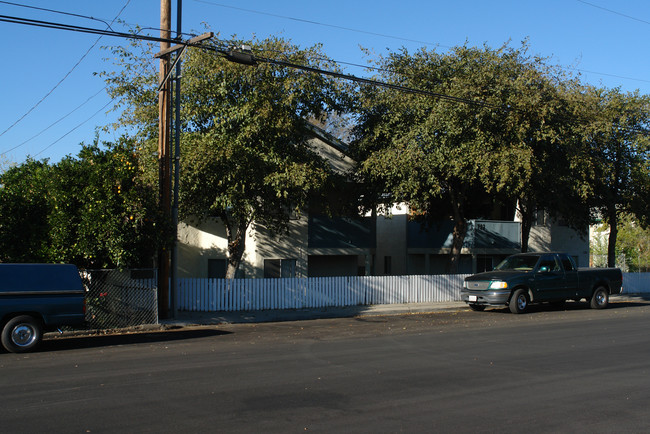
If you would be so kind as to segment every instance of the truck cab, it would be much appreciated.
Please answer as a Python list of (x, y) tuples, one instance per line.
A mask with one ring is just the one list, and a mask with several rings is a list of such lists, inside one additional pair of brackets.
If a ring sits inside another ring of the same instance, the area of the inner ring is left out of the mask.
[(10, 352), (25, 352), (33, 350), (41, 341), (44, 332), (68, 325), (81, 325), (85, 320), (85, 291), (77, 267), (69, 264), (0, 264), (0, 325), (2, 345)]

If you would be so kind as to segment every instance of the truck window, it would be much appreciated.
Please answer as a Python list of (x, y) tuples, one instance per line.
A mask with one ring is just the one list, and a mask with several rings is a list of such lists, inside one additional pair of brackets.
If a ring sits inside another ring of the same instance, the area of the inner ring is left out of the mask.
[(543, 259), (540, 261), (539, 268), (545, 267), (550, 271), (556, 272), (557, 271), (561, 271), (560, 265), (559, 264), (554, 256), (546, 256), (541, 258)]
[(568, 255), (560, 255), (561, 261), (565, 271), (574, 271), (575, 267), (572, 260), (571, 259)]

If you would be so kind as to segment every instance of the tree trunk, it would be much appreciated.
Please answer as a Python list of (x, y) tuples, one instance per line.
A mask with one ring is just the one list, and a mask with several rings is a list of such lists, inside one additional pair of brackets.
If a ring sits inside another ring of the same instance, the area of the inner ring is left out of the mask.
[(446, 271), (449, 274), (454, 274), (458, 273), (459, 261), (467, 230), (467, 223), (464, 214), (463, 204), (457, 198), (455, 192), (450, 192), (454, 221), (452, 247)]
[(524, 253), (528, 252), (530, 233), (533, 222), (535, 209), (536, 207), (532, 205), (525, 200), (520, 198), (519, 201), (519, 212), (521, 216), (521, 252)]
[(617, 214), (615, 209), (609, 212), (609, 221), (610, 231), (608, 241), (608, 250), (607, 259), (608, 267), (616, 267), (616, 245), (618, 229)]
[(243, 255), (245, 251), (246, 232), (249, 225), (248, 221), (242, 220), (233, 221), (228, 218), (225, 221), (226, 230), (228, 242), (228, 261), (226, 273), (226, 279), (233, 279), (242, 261)]

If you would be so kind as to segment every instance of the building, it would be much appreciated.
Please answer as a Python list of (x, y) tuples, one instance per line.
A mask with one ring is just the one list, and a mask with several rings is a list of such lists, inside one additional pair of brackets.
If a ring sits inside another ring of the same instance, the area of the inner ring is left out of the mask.
[[(331, 217), (317, 211), (317, 207), (312, 207), (311, 212), (292, 214), (287, 234), (276, 236), (258, 224), (248, 229), (246, 247), (238, 277), (254, 278), (277, 277), (314, 277), (331, 276), (444, 274), (452, 242), (453, 221), (448, 220), (425, 227), (413, 218), (409, 208), (403, 204), (396, 204), (385, 214), (373, 214), (345, 217)], [(459, 265), (459, 273), (470, 273), (492, 269), (505, 257), (521, 251), (521, 225), (516, 217), (511, 220), (470, 219)], [(224, 226), (215, 220), (196, 225), (185, 223), (178, 224), (179, 242), (178, 277), (224, 278), (227, 264), (227, 241)], [(588, 266), (589, 252), (589, 240), (557, 221), (553, 221), (541, 212), (530, 234), (529, 251), (563, 251), (572, 255), (580, 265)], [(348, 173), (355, 164), (345, 153), (346, 146), (314, 126), (314, 137), (309, 143), (313, 150), (328, 160), (334, 169), (341, 173)]]

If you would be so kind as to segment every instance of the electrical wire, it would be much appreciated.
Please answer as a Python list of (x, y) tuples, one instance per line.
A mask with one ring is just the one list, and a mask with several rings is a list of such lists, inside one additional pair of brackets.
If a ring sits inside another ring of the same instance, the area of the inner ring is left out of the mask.
[(452, 48), (437, 43), (405, 38), (397, 36), (373, 32), (361, 30), (349, 27), (347, 27), (310, 20), (287, 16), (250, 9), (232, 6), (206, 0), (193, 0), (198, 3), (202, 3), (223, 8), (226, 8), (251, 13), (289, 20), (298, 22), (343, 30), (386, 38), (411, 42), (427, 45), (438, 45), (447, 48)]
[(81, 108), (91, 100), (108, 88), (104, 87), (74, 109), (63, 116), (28, 139), (17, 145), (3, 152), (4, 153), (8, 153), (13, 151), (24, 145), (42, 134), (65, 119), (69, 116), (74, 113)]
[(612, 14), (618, 15), (628, 19), (634, 20), (645, 24), (650, 24), (650, 21), (645, 20), (635, 17), (621, 13), (617, 11), (600, 6), (594, 4), (587, 1), (581, 0), (576, 0), (579, 2), (592, 7), (595, 8), (603, 10)]
[[(0, 4), (5, 4), (13, 6), (25, 8), (59, 14), (76, 17), (92, 20), (99, 21), (105, 24), (108, 28), (112, 30), (111, 26), (105, 20), (89, 16), (72, 13), (51, 9), (22, 4), (6, 1), (0, 0)], [(127, 5), (131, 1), (127, 1)], [(114, 19), (111, 23), (112, 23), (116, 20)], [(122, 10), (125, 8), (123, 6)]]
[[(0, 137), (1, 137), (24, 119), (54, 92), (71, 74), (82, 62), (99, 42), (103, 36), (99, 36), (86, 52), (81, 57), (69, 71), (60, 79), (58, 83), (35, 104), (24, 114), (20, 117), (6, 129), (0, 133)], [(129, 4), (131, 0), (128, 0), (118, 13), (116, 17), (111, 21), (111, 24), (115, 22)], [(105, 22), (104, 22), (110, 30), (111, 25)], [(0, 3), (7, 3), (9, 2), (0, 1)]]
[(82, 126), (93, 118), (107, 107), (114, 102), (118, 98), (114, 98), (111, 100), (97, 111), (89, 117), (70, 130), (58, 139), (53, 142), (47, 146), (37, 153), (33, 155), (35, 157), (41, 154), (50, 148), (70, 134)]
[[(304, 71), (326, 75), (359, 83), (389, 88), (394, 90), (428, 96), (452, 102), (461, 103), (498, 109), (503, 107), (491, 105), (484, 102), (467, 99), (399, 85), (384, 82), (377, 80), (359, 77), (353, 75), (330, 71), (280, 60), (260, 57), (255, 57), (256, 61), (265, 62), (279, 66), (299, 69)], [(96, 29), (59, 23), (34, 20), (23, 18), (0, 15), (0, 21), (64, 30), (118, 37), (155, 42), (178, 42), (178, 40), (150, 36)], [(228, 57), (231, 53), (221, 48), (212, 47), (211, 49), (223, 56)], [(193, 44), (180, 42), (186, 46), (195, 46), (204, 49), (208, 48), (199, 43)], [(39, 152), (39, 154), (50, 147), (71, 132), (71, 131), (55, 142)], [(79, 125), (75, 129), (87, 122), (90, 118)], [(108, 106), (112, 100), (99, 111)], [(637, 130), (629, 130), (637, 132)]]

